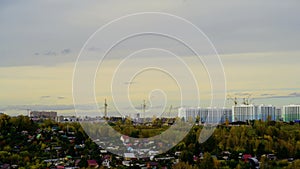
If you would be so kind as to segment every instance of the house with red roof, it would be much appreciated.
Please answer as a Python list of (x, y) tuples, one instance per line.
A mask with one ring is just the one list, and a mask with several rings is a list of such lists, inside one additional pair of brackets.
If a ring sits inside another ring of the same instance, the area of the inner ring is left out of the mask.
[(89, 167), (94, 168), (98, 168), (99, 166), (97, 162), (95, 161), (97, 160), (87, 160), (88, 166)]

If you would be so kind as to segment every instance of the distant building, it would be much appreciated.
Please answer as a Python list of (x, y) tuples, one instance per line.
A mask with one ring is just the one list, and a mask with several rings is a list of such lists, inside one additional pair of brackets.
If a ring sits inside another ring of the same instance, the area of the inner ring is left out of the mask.
[(276, 121), (282, 121), (283, 120), (282, 115), (282, 108), (276, 108)]
[(43, 119), (47, 119), (56, 120), (57, 114), (57, 112), (51, 111), (31, 111), (30, 113), (30, 117), (32, 118)]
[(260, 114), (260, 119), (263, 121), (273, 121), (277, 120), (276, 117), (276, 107), (272, 105), (260, 105), (258, 111), (259, 111), (258, 114)]
[(204, 108), (199, 108), (201, 107), (195, 108), (191, 107), (189, 108), (179, 108), (178, 111), (178, 116), (179, 118), (183, 118), (186, 121), (193, 122), (197, 120), (198, 117), (200, 123), (224, 123), (227, 118), (230, 123), (232, 119), (232, 110), (227, 108), (210, 108), (212, 107)]
[(241, 121), (254, 120), (258, 120), (259, 118), (259, 112), (258, 110), (259, 108), (260, 107), (252, 104), (248, 105), (240, 105), (232, 106), (233, 119), (231, 120), (236, 121)]
[(190, 120), (192, 121), (196, 121), (196, 119), (198, 115), (198, 111), (197, 110), (199, 109), (195, 108), (179, 108), (178, 111), (178, 117), (184, 119), (186, 121)]
[(229, 121), (227, 122), (232, 122), (232, 109), (228, 108), (223, 108), (225, 109), (222, 109), (223, 116), (221, 118), (221, 123), (225, 123), (227, 119)]
[(141, 114), (139, 113), (135, 114), (135, 115), (133, 119), (133, 122), (136, 124), (141, 124), (145, 121), (143, 120), (145, 119), (141, 118)]
[(266, 121), (270, 120), (272, 121), (279, 120), (276, 114), (276, 107), (272, 105), (252, 105), (254, 104), (247, 105), (243, 104), (243, 105), (232, 106), (232, 110), (234, 119), (231, 120), (236, 121), (244, 121), (244, 122), (248, 120), (259, 120)]
[(300, 120), (300, 105), (285, 105), (287, 106), (283, 106), (282, 111), (282, 116), (284, 121), (287, 122), (298, 120)]
[(57, 122), (78, 122), (80, 119), (78, 117), (74, 116), (57, 116), (56, 119)]

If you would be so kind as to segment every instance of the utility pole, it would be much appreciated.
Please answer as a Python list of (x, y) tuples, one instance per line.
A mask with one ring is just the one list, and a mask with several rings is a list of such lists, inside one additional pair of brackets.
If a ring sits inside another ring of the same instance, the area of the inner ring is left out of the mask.
[(104, 109), (104, 118), (107, 118), (107, 109), (108, 105), (106, 100), (105, 98)]
[(169, 119), (171, 117), (172, 105), (170, 105), (169, 111), (168, 114)]
[(143, 100), (143, 111), (142, 111), (144, 115), (144, 119), (145, 117), (146, 105), (145, 100)]
[(28, 117), (30, 117), (30, 110), (32, 109), (27, 109), (26, 108)]

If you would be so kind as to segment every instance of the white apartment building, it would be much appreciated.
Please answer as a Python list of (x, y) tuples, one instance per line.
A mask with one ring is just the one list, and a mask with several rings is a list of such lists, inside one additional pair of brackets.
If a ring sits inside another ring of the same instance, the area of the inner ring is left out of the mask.
[(198, 117), (200, 122), (203, 123), (224, 123), (227, 118), (230, 123), (232, 119), (232, 110), (227, 108), (213, 108), (209, 107), (207, 108), (203, 108), (197, 107), (199, 108), (188, 107), (190, 108), (179, 108), (178, 111), (178, 116), (179, 118), (183, 118), (186, 121), (192, 122), (196, 121), (197, 117)]
[(277, 120), (276, 116), (277, 118), (276, 111), (276, 107), (272, 105), (260, 105), (258, 111), (260, 112), (258, 112), (260, 115), (260, 119), (263, 121), (275, 121)]
[(298, 120), (300, 120), (300, 105), (285, 105), (287, 106), (283, 106), (282, 111), (282, 116), (284, 121), (287, 122)]
[(251, 104), (249, 105), (240, 105), (232, 106), (232, 109), (233, 117), (232, 121), (240, 121), (255, 120), (259, 119), (258, 109), (259, 107), (255, 105)]
[(255, 105), (251, 104), (249, 105), (242, 105), (232, 106), (232, 109), (233, 117), (232, 121), (238, 121), (257, 120), (267, 121), (270, 120), (275, 121), (276, 119), (276, 107), (272, 105)]

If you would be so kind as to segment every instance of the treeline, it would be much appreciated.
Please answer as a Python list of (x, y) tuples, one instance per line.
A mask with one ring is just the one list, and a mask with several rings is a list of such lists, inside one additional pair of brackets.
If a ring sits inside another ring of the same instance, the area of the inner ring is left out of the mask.
[[(199, 168), (203, 168), (203, 166), (214, 166), (211, 168), (250, 168), (249, 164), (240, 159), (240, 154), (251, 154), (252, 157), (256, 157), (262, 164), (262, 168), (281, 168), (293, 166), (294, 169), (296, 165), (300, 165), (300, 162), (296, 159), (300, 159), (300, 124), (270, 121), (266, 122), (257, 120), (258, 121), (250, 121), (243, 123), (238, 123), (235, 125), (224, 124), (217, 127), (213, 134), (205, 143), (201, 144), (197, 142), (203, 126), (199, 125), (195, 125), (184, 139), (168, 152), (166, 154), (173, 154), (178, 151), (181, 151), (180, 160), (181, 162), (172, 167), (184, 168), (187, 166)], [(126, 119), (123, 121), (119, 121), (110, 124), (114, 129), (123, 134), (133, 137), (150, 137), (161, 133), (170, 127), (156, 119), (152, 121), (163, 125), (144, 126), (146, 125), (133, 125), (130, 119)], [(223, 151), (229, 151), (231, 154), (228, 160), (217, 160)], [(277, 157), (275, 160), (271, 160), (266, 156), (269, 154), (273, 154)], [(171, 135), (167, 138), (173, 138), (176, 133), (170, 133)], [(293, 159), (297, 161), (294, 162), (289, 162), (288, 159)], [(161, 142), (169, 141), (170, 139), (165, 140), (162, 137)], [(99, 136), (103, 133), (110, 133), (108, 132), (99, 132)], [(202, 154), (203, 158), (200, 158), (200, 154)], [(163, 153), (161, 156), (166, 156)], [(91, 130), (92, 126), (89, 127)]]
[[(224, 125), (218, 126), (211, 137), (205, 143), (201, 144), (197, 141), (203, 126), (195, 125), (184, 139), (165, 154), (174, 154), (179, 151), (181, 152), (179, 158), (181, 162), (171, 167), (176, 168), (201, 168), (205, 167), (214, 168), (249, 168), (249, 164), (242, 161), (239, 157), (239, 153), (250, 154), (261, 162), (261, 168), (300, 168), (300, 151), (300, 125), (291, 123), (252, 121), (245, 125), (236, 126)], [(43, 168), (47, 167), (43, 161), (48, 158), (63, 158), (67, 155), (69, 155), (83, 159), (99, 159), (99, 150), (97, 145), (87, 136), (79, 123), (57, 123), (50, 120), (46, 120), (38, 123), (34, 122), (26, 116), (11, 117), (4, 114), (0, 116), (0, 163), (16, 164), (21, 168)], [(148, 127), (142, 126), (133, 126), (130, 120), (123, 122), (117, 122), (112, 126), (120, 132), (133, 137), (148, 137), (160, 133), (169, 127), (161, 125)], [(217, 157), (224, 151), (229, 151), (231, 154), (229, 160), (217, 160)], [(274, 154), (278, 160), (271, 160), (265, 157), (266, 154)], [(74, 149), (75, 145), (79, 145), (84, 143), (85, 147), (81, 149)], [(287, 158), (294, 158), (295, 162), (288, 162)], [(61, 147), (58, 151), (53, 147)], [(71, 141), (67, 137), (74, 137)], [(58, 130), (64, 132), (59, 134)], [(83, 167), (87, 164), (81, 164)], [(199, 157), (202, 153), (202, 158)]]
[[(242, 125), (219, 125), (214, 132), (214, 134), (204, 143), (200, 145), (197, 141), (203, 126), (197, 126), (195, 125), (183, 141), (178, 144), (175, 148), (176, 150), (180, 150), (184, 148), (189, 148), (189, 151), (194, 154), (198, 154), (202, 152), (209, 152), (212, 154), (218, 154), (224, 151), (229, 151), (235, 153), (247, 153), (259, 157), (264, 154), (275, 154), (278, 159), (286, 159), (292, 157), (296, 159), (300, 159), (300, 124), (277, 122), (272, 121), (268, 122), (258, 121), (251, 121)], [(117, 122), (111, 125), (118, 131), (126, 135), (133, 137), (149, 137), (149, 130), (150, 132), (150, 136), (156, 135), (168, 129), (168, 126), (153, 127), (141, 126), (133, 126), (127, 119), (125, 123)]]
[[(214, 133), (205, 143), (201, 144), (197, 142), (199, 136), (202, 128), (201, 126), (195, 126), (182, 142), (172, 149), (175, 151), (182, 150), (181, 161), (186, 162), (192, 166), (201, 166), (201, 160), (197, 161), (193, 161), (193, 157), (199, 155), (199, 153), (208, 153), (217, 157), (223, 151), (227, 151), (232, 152), (228, 161), (214, 161), (211, 165), (215, 168), (249, 168), (249, 165), (239, 159), (239, 154), (250, 154), (261, 162), (261, 168), (300, 168), (300, 157), (300, 124), (277, 122), (273, 122), (251, 121), (246, 125), (234, 126), (222, 125), (218, 126)], [(276, 156), (276, 160), (271, 160), (267, 158), (266, 154), (273, 154)], [(291, 163), (286, 159), (290, 159), (297, 160)]]
[[(85, 133), (79, 123), (57, 123), (50, 120), (46, 120), (38, 122), (34, 122), (26, 116), (11, 117), (2, 113), (0, 116), (0, 165), (7, 164), (21, 168), (38, 168), (36, 169), (51, 167), (43, 160), (49, 159), (64, 158), (69, 155), (69, 156), (80, 157), (84, 163), (88, 157), (93, 158), (99, 157), (98, 147)], [(85, 144), (84, 148), (75, 149), (75, 145)], [(75, 160), (68, 160), (70, 166), (74, 166)], [(86, 166), (86, 164), (80, 164), (80, 166)]]

